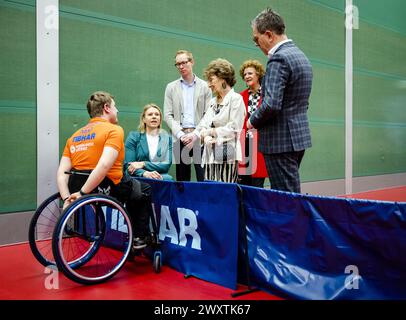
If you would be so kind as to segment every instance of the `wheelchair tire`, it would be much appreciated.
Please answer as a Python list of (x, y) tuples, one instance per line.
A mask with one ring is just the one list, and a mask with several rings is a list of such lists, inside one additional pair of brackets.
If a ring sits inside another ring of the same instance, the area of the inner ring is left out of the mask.
[(29, 227), (29, 233), (28, 237), (31, 250), (35, 258), (45, 267), (55, 265), (54, 257), (52, 251), (52, 236), (58, 220), (62, 213), (63, 204), (59, 193), (55, 193), (41, 203), (41, 204), (37, 209), (31, 219)]
[(162, 265), (162, 255), (160, 251), (157, 251), (154, 253), (153, 266), (155, 273), (160, 273)]
[(109, 196), (97, 194), (90, 194), (82, 197), (70, 204), (63, 213), (54, 231), (52, 242), (52, 247), (57, 267), (70, 279), (81, 284), (94, 284), (103, 282), (114, 276), (122, 267), (125, 263), (132, 247), (132, 231), (131, 220), (124, 207), (113, 198)]

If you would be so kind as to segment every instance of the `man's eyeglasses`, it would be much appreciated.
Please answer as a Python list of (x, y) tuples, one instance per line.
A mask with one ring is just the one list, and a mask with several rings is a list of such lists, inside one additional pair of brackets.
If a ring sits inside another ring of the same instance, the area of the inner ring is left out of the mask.
[(181, 68), (179, 67), (184, 66), (191, 60), (187, 60), (185, 61), (179, 62), (174, 64), (174, 66), (177, 68)]

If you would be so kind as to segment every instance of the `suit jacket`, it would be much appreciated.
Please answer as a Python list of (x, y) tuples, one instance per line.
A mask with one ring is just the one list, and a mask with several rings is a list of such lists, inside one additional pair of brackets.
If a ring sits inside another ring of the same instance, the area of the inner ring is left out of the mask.
[[(172, 133), (175, 140), (177, 139), (176, 135), (182, 128), (182, 121), (184, 108), (184, 104), (182, 90), (181, 78), (180, 78), (168, 84), (165, 91), (164, 106), (164, 118)], [(196, 127), (203, 117), (209, 105), (212, 96), (211, 91), (208, 87), (206, 82), (196, 76), (195, 77), (194, 101), (195, 119), (194, 118)]]
[(144, 161), (146, 166), (142, 169), (138, 169), (132, 174), (135, 176), (140, 176), (142, 177), (145, 171), (156, 171), (161, 174), (167, 174), (172, 164), (172, 140), (170, 135), (165, 132), (161, 132), (159, 135), (159, 139), (157, 153), (154, 159), (150, 159), (148, 144), (146, 134), (136, 131), (131, 131), (128, 136), (125, 143), (125, 151), (124, 172), (128, 175), (127, 167), (129, 162), (140, 161)]
[[(256, 161), (256, 171), (252, 175), (252, 177), (259, 178), (267, 178), (268, 175), (264, 159), (262, 153), (258, 151), (258, 145), (260, 145), (258, 135), (258, 131), (253, 131), (254, 138), (256, 138), (257, 144), (254, 144), (254, 152), (248, 161)], [(245, 146), (246, 138), (245, 138), (247, 130), (246, 125), (248, 114), (248, 110), (249, 88), (239, 93), (243, 98), (246, 110), (247, 115), (244, 121), (243, 129), (240, 136), (240, 140), (243, 154), (245, 153)], [(240, 175), (247, 175), (247, 168), (240, 164), (238, 170)], [(261, 98), (259, 101), (259, 108), (261, 104)], [(253, 165), (255, 164), (250, 164)]]
[(280, 46), (268, 61), (266, 69), (266, 73), (262, 82), (261, 89), (262, 105), (251, 115), (250, 120), (251, 124), (258, 129), (261, 143), (258, 150), (266, 154), (299, 151), (311, 147), (311, 138), (307, 113), (312, 84), (313, 77), (311, 64), (302, 51), (292, 42), (287, 42)]

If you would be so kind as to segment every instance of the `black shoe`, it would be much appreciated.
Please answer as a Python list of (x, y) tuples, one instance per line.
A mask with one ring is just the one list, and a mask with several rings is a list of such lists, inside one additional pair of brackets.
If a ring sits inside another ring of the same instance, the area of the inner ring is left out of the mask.
[(144, 241), (146, 240), (138, 237), (133, 239), (133, 244), (132, 248), (138, 250), (138, 249), (142, 249), (146, 247), (147, 245), (146, 241)]

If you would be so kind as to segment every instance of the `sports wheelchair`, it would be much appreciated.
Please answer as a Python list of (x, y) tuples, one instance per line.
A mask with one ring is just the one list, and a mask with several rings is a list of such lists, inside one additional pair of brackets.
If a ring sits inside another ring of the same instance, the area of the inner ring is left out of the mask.
[[(57, 267), (65, 276), (74, 281), (83, 284), (94, 284), (103, 282), (111, 278), (122, 268), (126, 261), (131, 260), (136, 256), (141, 254), (143, 249), (133, 250), (133, 233), (131, 219), (124, 205), (114, 198), (106, 194), (95, 193), (83, 196), (73, 202), (63, 210), (63, 202), (59, 193), (55, 193), (44, 201), (35, 212), (31, 220), (29, 228), (29, 242), (32, 253), (41, 264), (47, 267)], [(162, 256), (157, 231), (157, 226), (155, 216), (151, 216), (149, 225), (150, 233), (146, 250), (152, 249), (153, 255), (153, 268), (156, 273), (161, 272)]]

